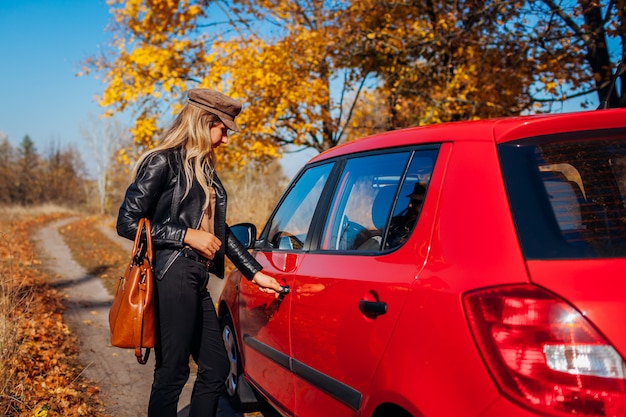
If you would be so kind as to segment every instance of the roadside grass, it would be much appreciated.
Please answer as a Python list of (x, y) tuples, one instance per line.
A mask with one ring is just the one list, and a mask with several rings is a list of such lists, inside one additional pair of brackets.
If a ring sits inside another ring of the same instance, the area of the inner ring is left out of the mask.
[(59, 230), (71, 252), (74, 259), (91, 275), (99, 277), (109, 294), (113, 295), (119, 278), (123, 274), (130, 257), (130, 251), (125, 250), (122, 246), (112, 240), (101, 231), (99, 227), (110, 227), (112, 220), (98, 216), (90, 216), (81, 218), (59, 229)]
[(71, 334), (62, 317), (63, 307), (60, 293), (49, 285), (49, 277), (44, 271), (33, 240), (33, 233), (47, 223), (75, 214), (70, 210), (53, 206), (43, 206), (34, 208), (12, 207), (0, 207), (0, 415), (11, 417), (16, 416), (32, 416), (43, 417), (55, 415), (70, 417), (74, 416), (95, 415), (103, 416), (103, 406), (98, 397), (99, 388), (82, 376), (83, 367), (78, 361), (77, 339)]

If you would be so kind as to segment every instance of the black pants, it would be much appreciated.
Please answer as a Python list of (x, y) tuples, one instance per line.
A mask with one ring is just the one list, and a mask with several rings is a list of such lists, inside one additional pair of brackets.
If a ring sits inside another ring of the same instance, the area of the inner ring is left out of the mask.
[(206, 288), (208, 273), (205, 266), (195, 260), (178, 257), (163, 278), (156, 281), (156, 301), (157, 337), (155, 349), (156, 364), (148, 412), (148, 417), (175, 417), (180, 394), (189, 376), (189, 361), (191, 355), (198, 366), (197, 378), (192, 392), (189, 417), (216, 416), (219, 396), (223, 393), (225, 380), (229, 371), (229, 364), (223, 343), (219, 324), (213, 302)]

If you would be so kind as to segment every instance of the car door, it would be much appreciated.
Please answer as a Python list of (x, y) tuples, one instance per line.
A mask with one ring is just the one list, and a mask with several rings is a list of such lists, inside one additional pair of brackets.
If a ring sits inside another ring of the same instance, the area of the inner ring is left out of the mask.
[[(289, 366), (291, 355), (289, 336), (289, 313), (291, 306), (291, 296), (277, 298), (274, 294), (261, 293), (257, 285), (243, 279), (239, 286), (239, 311), (245, 372), (254, 386), (269, 396), (276, 406), (293, 413), (295, 403), (294, 378)], [(310, 231), (317, 205), (325, 187), (333, 166), (332, 162), (306, 169), (294, 182), (275, 210), (257, 243), (256, 259), (261, 263), (264, 272), (274, 277), (283, 285), (293, 286), (293, 279), (310, 238)]]
[(291, 316), (292, 368), (296, 376), (296, 414), (300, 417), (327, 415), (335, 417), (358, 416), (363, 399), (392, 331), (409, 288), (418, 274), (426, 255), (423, 245), (409, 244), (408, 236), (415, 228), (424, 240), (430, 238), (427, 229), (414, 226), (419, 222), (419, 208), (412, 224), (395, 227), (392, 223), (406, 216), (410, 205), (424, 199), (416, 190), (426, 192), (437, 153), (436, 147), (422, 150), (409, 149), (347, 159), (337, 182), (320, 237), (299, 266), (293, 283)]

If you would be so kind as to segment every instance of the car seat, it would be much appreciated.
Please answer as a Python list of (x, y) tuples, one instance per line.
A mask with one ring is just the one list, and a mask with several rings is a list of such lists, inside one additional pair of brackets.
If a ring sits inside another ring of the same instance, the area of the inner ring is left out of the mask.
[(354, 247), (356, 250), (371, 251), (381, 250), (383, 235), (389, 219), (396, 192), (396, 187), (392, 186), (386, 186), (380, 188), (373, 201), (372, 208), (372, 222), (375, 228), (363, 230), (355, 240)]

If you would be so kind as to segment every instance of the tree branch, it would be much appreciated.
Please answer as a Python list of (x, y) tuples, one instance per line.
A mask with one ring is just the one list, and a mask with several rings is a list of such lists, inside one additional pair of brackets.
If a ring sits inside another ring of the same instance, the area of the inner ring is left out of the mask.
[(552, 0), (542, 0), (550, 9), (551, 12), (556, 14), (563, 19), (563, 20), (574, 32), (587, 46), (588, 48), (592, 48), (593, 44), (590, 38), (572, 18), (563, 11), (561, 7), (557, 6)]

